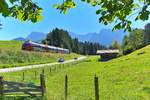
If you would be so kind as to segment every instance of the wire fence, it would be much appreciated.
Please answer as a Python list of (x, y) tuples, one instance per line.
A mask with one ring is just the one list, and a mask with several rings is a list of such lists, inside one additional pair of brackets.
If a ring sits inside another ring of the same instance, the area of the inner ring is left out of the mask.
[[(83, 78), (79, 78), (73, 75), (73, 76), (70, 74), (66, 74), (65, 73), (65, 71), (75, 67), (83, 61), (81, 61), (79, 62), (64, 64), (62, 63), (58, 65), (48, 66), (41, 68), (34, 69), (30, 70), (26, 70), (17, 72), (5, 73), (0, 73), (0, 76), (3, 76), (5, 80), (7, 80), (15, 82), (20, 82), (25, 83), (29, 85), (39, 85), (40, 81), (40, 74), (44, 74), (45, 75), (46, 93), (46, 98), (34, 97), (29, 95), (25, 96), (26, 95), (18, 96), (14, 96), (8, 95), (6, 100), (40, 100), (44, 99), (51, 100), (121, 100), (125, 99), (130, 100), (143, 100), (143, 99), (136, 91), (134, 95), (134, 96), (131, 97), (131, 91), (130, 93), (129, 89), (124, 89), (122, 88), (118, 89), (120, 83), (112, 82), (111, 84), (107, 84), (108, 81), (111, 81), (111, 77), (110, 80), (106, 80), (106, 81), (101, 80), (101, 77), (104, 78), (108, 76), (103, 76), (103, 74), (99, 74), (99, 76), (96, 76), (91, 73), (91, 74), (86, 75), (85, 74)], [(61, 72), (64, 73), (64, 74), (60, 74)], [(82, 77), (82, 74), (81, 76), (78, 77)], [(67, 79), (66, 76), (66, 75), (67, 75)]]

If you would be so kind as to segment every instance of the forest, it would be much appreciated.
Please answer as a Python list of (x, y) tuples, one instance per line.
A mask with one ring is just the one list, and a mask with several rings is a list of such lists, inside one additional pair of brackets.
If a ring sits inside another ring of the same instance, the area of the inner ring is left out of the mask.
[(123, 54), (128, 54), (134, 51), (146, 46), (150, 44), (150, 23), (149, 23), (147, 24), (146, 24), (144, 29), (135, 29), (131, 31), (128, 35), (124, 36), (122, 43), (122, 48)]
[(68, 32), (62, 29), (55, 28), (55, 29), (48, 33), (48, 34), (45, 40), (41, 41), (45, 44), (46, 44), (59, 47), (66, 48), (70, 50), (72, 52), (85, 55), (95, 55), (97, 50), (102, 49), (107, 49), (107, 47), (103, 45), (101, 45), (98, 43), (86, 42), (88, 41), (82, 42), (80, 41), (76, 38), (73, 39), (73, 37), (72, 39)]

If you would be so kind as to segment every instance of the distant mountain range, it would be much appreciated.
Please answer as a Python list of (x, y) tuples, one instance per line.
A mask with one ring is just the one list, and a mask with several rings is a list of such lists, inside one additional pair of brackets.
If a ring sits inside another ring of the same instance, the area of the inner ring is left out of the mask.
[[(98, 33), (90, 33), (82, 35), (76, 33), (70, 32), (68, 33), (70, 34), (72, 38), (78, 38), (79, 41), (83, 41), (96, 42), (104, 45), (108, 45), (112, 44), (113, 41), (116, 40), (120, 43), (121, 43), (124, 36), (125, 35), (128, 33), (124, 33), (123, 30), (119, 30), (114, 32), (113, 33), (111, 29), (103, 29)], [(35, 42), (39, 42), (44, 39), (45, 39), (47, 34), (40, 32), (33, 32), (30, 34), (25, 38), (20, 37), (13, 40), (16, 40), (23, 41), (27, 40), (31, 40)]]
[(73, 38), (77, 38), (81, 41), (83, 41), (96, 42), (104, 45), (108, 45), (112, 44), (113, 41), (116, 40), (120, 43), (122, 43), (122, 38), (123, 40), (124, 35), (128, 34), (126, 33), (122, 30), (120, 30), (112, 32), (112, 30), (110, 29), (103, 29), (98, 33), (90, 33), (82, 35), (76, 34), (77, 33), (70, 32), (70, 34), (72, 37)]
[(21, 37), (19, 37), (12, 40), (23, 41), (21, 42), (26, 41), (26, 39)]
[(31, 40), (35, 42), (39, 42), (44, 39), (45, 39), (47, 34), (40, 32), (33, 32), (29, 34), (26, 38), (20, 37), (13, 39), (14, 40), (22, 41)]
[(33, 32), (27, 36), (26, 39), (29, 40), (36, 41), (34, 42), (40, 41), (44, 39), (45, 39), (47, 34), (40, 32)]

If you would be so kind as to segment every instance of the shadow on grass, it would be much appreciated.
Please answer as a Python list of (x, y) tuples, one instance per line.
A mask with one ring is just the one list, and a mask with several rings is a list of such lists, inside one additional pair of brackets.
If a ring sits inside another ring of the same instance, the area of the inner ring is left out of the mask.
[(37, 86), (32, 83), (27, 83), (29, 84), (16, 82), (10, 81), (3, 81), (4, 86), (4, 90), (1, 92), (3, 92), (3, 96), (0, 97), (0, 100), (2, 99), (3, 100), (44, 100), (42, 99), (47, 100), (45, 99), (41, 96), (41, 86)]
[(143, 91), (148, 92), (146, 93), (150, 94), (150, 87), (143, 87)]
[(0, 100), (46, 100), (46, 99), (40, 96), (39, 97), (35, 97), (25, 96), (6, 96), (4, 97), (0, 97)]

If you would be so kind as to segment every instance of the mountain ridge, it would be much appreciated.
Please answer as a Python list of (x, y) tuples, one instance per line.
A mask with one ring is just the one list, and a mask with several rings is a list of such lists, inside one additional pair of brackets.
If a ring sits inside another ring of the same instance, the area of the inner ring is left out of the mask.
[[(122, 40), (124, 36), (125, 35), (127, 34), (122, 31), (124, 30), (120, 30), (112, 32), (112, 30), (110, 29), (101, 29), (103, 30), (99, 30), (101, 31), (97, 33), (96, 32), (84, 34), (79, 34), (72, 32), (68, 32), (71, 37), (74, 38), (78, 38), (78, 40), (83, 42), (86, 41), (95, 43), (99, 43), (103, 45), (107, 45), (105, 46), (111, 45), (114, 40), (117, 40), (121, 45), (122, 41)], [(21, 40), (19, 39), (24, 40), (31, 40), (35, 42), (39, 42), (44, 39), (45, 39), (47, 34), (42, 32), (31, 32), (27, 37), (23, 39), (23, 38), (20, 37), (13, 40), (18, 40), (16, 39)]]
[(111, 45), (114, 40), (117, 40), (121, 45), (122, 41), (122, 40), (124, 36), (124, 35), (128, 34), (122, 31), (124, 30), (119, 30), (114, 32), (113, 33), (111, 29), (102, 29), (99, 33), (93, 32), (95, 33), (90, 33), (84, 34), (82, 35), (71, 32), (69, 32), (73, 39), (74, 38), (78, 38), (80, 42), (81, 41), (84, 41), (95, 42), (99, 43), (103, 45)]

